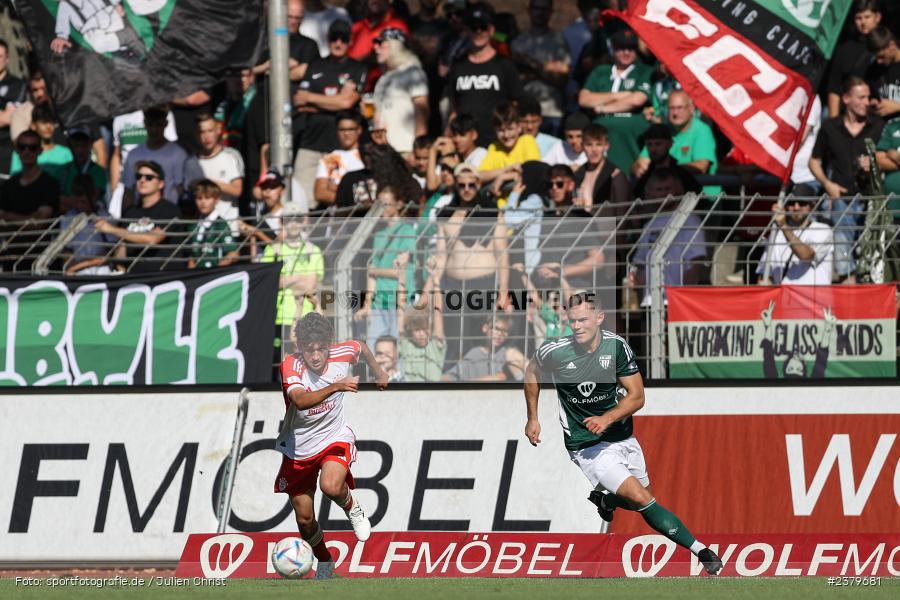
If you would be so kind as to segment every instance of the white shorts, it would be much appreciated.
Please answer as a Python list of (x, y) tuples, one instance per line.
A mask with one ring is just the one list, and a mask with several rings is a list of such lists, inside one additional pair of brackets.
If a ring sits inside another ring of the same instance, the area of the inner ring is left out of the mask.
[(636, 438), (632, 436), (622, 441), (616, 442), (602, 442), (584, 449), (569, 452), (571, 460), (578, 465), (590, 482), (593, 487), (600, 486), (611, 493), (615, 493), (627, 478), (633, 476), (646, 488), (649, 484), (649, 479), (642, 449)]

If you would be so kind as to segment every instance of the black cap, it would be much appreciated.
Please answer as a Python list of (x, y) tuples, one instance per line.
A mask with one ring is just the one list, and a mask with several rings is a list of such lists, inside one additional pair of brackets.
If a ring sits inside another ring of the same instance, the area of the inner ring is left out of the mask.
[(381, 43), (386, 40), (395, 40), (400, 42), (405, 45), (407, 42), (407, 38), (405, 33), (402, 29), (392, 27), (382, 30), (374, 40), (377, 43)]
[(136, 162), (135, 167), (135, 173), (137, 173), (140, 168), (145, 168), (149, 169), (155, 173), (161, 180), (165, 180), (165, 173), (163, 168), (158, 162), (150, 160), (141, 160)]
[(341, 19), (336, 19), (329, 26), (327, 34), (327, 38), (331, 40), (333, 36), (341, 35), (346, 36), (351, 36), (351, 25), (348, 21)]
[(632, 49), (636, 50), (638, 47), (638, 39), (635, 33), (629, 29), (624, 29), (613, 34), (611, 41), (612, 47), (615, 49)]
[(283, 177), (281, 175), (277, 170), (273, 169), (269, 169), (266, 173), (261, 176), (257, 183), (258, 186), (262, 187), (268, 184), (272, 184), (273, 183), (279, 186), (283, 187), (285, 186)]
[(469, 6), (464, 18), (464, 24), (471, 29), (482, 28), (493, 25), (494, 19), (494, 12), (491, 6), (484, 2), (478, 2)]
[(648, 140), (666, 140), (671, 141), (673, 138), (671, 130), (666, 124), (656, 123), (650, 125), (641, 137), (644, 142)]

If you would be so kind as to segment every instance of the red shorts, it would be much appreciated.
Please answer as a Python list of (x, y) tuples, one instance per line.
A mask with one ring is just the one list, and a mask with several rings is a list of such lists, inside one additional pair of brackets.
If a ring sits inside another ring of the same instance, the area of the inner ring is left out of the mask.
[(346, 481), (350, 489), (355, 489), (355, 482), (350, 469), (350, 464), (355, 460), (356, 452), (355, 445), (347, 442), (335, 442), (316, 455), (305, 459), (293, 460), (282, 454), (282, 463), (275, 481), (274, 493), (286, 493), (291, 496), (299, 495), (311, 490), (315, 490), (319, 472), (325, 463), (331, 461), (339, 463), (347, 468)]

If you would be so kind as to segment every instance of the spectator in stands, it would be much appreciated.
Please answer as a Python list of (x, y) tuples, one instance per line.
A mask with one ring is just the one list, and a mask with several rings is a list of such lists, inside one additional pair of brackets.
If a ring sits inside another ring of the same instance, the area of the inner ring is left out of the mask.
[(426, 261), (427, 279), (424, 288), (424, 304), (406, 308), (406, 292), (403, 278), (398, 279), (398, 328), (401, 333), (398, 343), (399, 357), (403, 364), (403, 381), (408, 382), (431, 382), (440, 381), (447, 350), (445, 338), (442, 293), (435, 259)]
[(644, 147), (642, 154), (632, 167), (632, 174), (637, 177), (633, 192), (634, 198), (646, 199), (646, 185), (654, 170), (661, 168), (671, 169), (679, 177), (683, 189), (687, 192), (701, 193), (702, 188), (697, 181), (693, 173), (684, 166), (678, 164), (677, 159), (672, 153), (673, 139), (670, 128), (663, 124), (652, 124), (643, 135)]
[[(295, 92), (300, 82), (303, 78), (310, 62), (321, 57), (320, 50), (317, 42), (303, 34), (300, 28), (305, 16), (303, 0), (287, 0), (287, 16), (289, 52), (289, 76), (291, 92)], [(270, 61), (267, 48), (262, 57), (263, 61), (252, 69), (256, 75), (268, 75), (270, 67)]]
[[(89, 199), (92, 204), (96, 203), (105, 192), (107, 184), (106, 171), (100, 165), (93, 161), (91, 156), (92, 146), (91, 136), (85, 131), (80, 129), (70, 131), (68, 138), (68, 143), (73, 159), (62, 172), (61, 188), (63, 196), (69, 196), (73, 195), (72, 189), (75, 178), (81, 175), (86, 175), (92, 178), (93, 184), (91, 192), (96, 195)], [(74, 206), (64, 197), (61, 201), (61, 206)]]
[[(675, 134), (669, 152), (680, 166), (697, 175), (715, 174), (717, 166), (716, 143), (712, 130), (708, 125), (695, 115), (695, 107), (687, 93), (681, 90), (676, 90), (670, 94), (668, 101), (668, 120)], [(631, 169), (639, 177), (645, 173), (651, 163), (645, 147)], [(715, 196), (721, 193), (721, 186), (705, 186), (702, 191), (709, 196)]]
[(544, 123), (532, 128), (526, 125), (526, 133), (536, 137), (543, 154), (550, 148), (538, 135), (538, 128), (556, 136), (562, 123), (565, 107), (563, 94), (570, 70), (571, 60), (563, 35), (550, 29), (550, 20), (553, 14), (554, 4), (553, 0), (529, 0), (528, 13), (532, 28), (513, 39), (510, 47), (513, 59), (525, 82), (523, 87), (524, 97), (536, 103), (536, 109), (529, 104), (527, 112), (523, 111), (523, 119), (533, 118), (535, 114)]
[[(427, 185), (429, 163), (431, 155), (431, 151), (436, 139), (428, 135), (418, 136), (414, 141), (413, 150), (408, 161), (412, 170), (412, 174), (417, 183), (425, 190)], [(436, 172), (434, 176), (440, 176)]]
[[(879, 167), (885, 175), (884, 185), (885, 193), (890, 194), (900, 195), (900, 117), (896, 117), (887, 122), (877, 146), (877, 152), (876, 156)], [(894, 214), (897, 215), (897, 200), (892, 200)]]
[[(561, 141), (559, 138), (541, 131), (543, 125), (542, 109), (540, 103), (533, 97), (527, 95), (518, 101), (517, 105), (523, 134), (530, 135), (535, 138), (539, 148), (542, 161), (551, 149)], [(555, 126), (555, 130), (559, 128), (559, 123)]]
[(532, 271), (532, 277), (537, 277), (543, 282), (552, 282), (551, 288), (569, 285), (574, 289), (595, 289), (608, 279), (603, 267), (608, 262), (598, 242), (603, 240), (604, 231), (599, 227), (600, 223), (588, 221), (592, 214), (577, 204), (577, 174), (565, 165), (554, 165), (548, 172), (548, 203), (541, 222), (541, 234), (540, 264)]
[(479, 170), (482, 163), (487, 154), (487, 149), (477, 144), (479, 140), (478, 124), (474, 117), (468, 113), (458, 113), (449, 125), (450, 137), (456, 149), (457, 159), (470, 165)]
[(614, 63), (610, 65), (600, 65), (592, 71), (579, 95), (579, 105), (595, 114), (595, 123), (602, 125), (609, 131), (610, 151), (609, 160), (620, 169), (627, 170), (639, 155), (638, 139), (648, 126), (648, 122), (641, 111), (650, 98), (652, 71), (640, 62), (637, 55), (638, 37), (630, 30), (616, 32), (612, 38)]
[(361, 117), (356, 112), (344, 111), (336, 116), (338, 144), (338, 148), (322, 157), (317, 168), (314, 190), (315, 200), (313, 207), (330, 206), (334, 204), (340, 182), (347, 173), (360, 170), (365, 168), (359, 152), (359, 139), (362, 132)]
[(304, 16), (299, 29), (300, 33), (314, 40), (317, 43), (321, 57), (327, 57), (330, 52), (328, 34), (331, 24), (338, 19), (350, 23), (350, 17), (344, 8), (330, 5), (320, 0), (303, 0)]
[[(487, 194), (480, 193), (481, 183), (479, 172), (465, 163), (455, 169), (455, 191), (452, 201), (440, 212), (436, 248), (437, 272), (441, 277), (441, 288), (449, 292), (459, 292), (464, 298), (468, 294), (496, 293), (498, 308), (505, 309), (508, 303), (509, 275), (508, 237), (505, 222), (497, 209), (496, 200)], [(450, 346), (450, 357), (454, 359), (465, 349), (466, 341), (478, 336), (480, 327), (475, 307), (445, 315), (444, 324)]]
[[(442, 48), (452, 35), (449, 22), (446, 18), (446, 4), (441, 0), (419, 0), (419, 13), (410, 18), (408, 22), (411, 35), (410, 47), (419, 58), (427, 77), (427, 83), (429, 91), (429, 107), (430, 119), (427, 131), (439, 131), (442, 127), (439, 101), (442, 96), (444, 81), (439, 72), (439, 55)], [(442, 15), (440, 8), (444, 9)]]
[(247, 153), (245, 133), (248, 110), (258, 91), (255, 74), (251, 68), (233, 70), (227, 73), (225, 78), (226, 90), (226, 97), (220, 102), (214, 114), (214, 118), (223, 124), (222, 143), (227, 147), (237, 149), (243, 157)]
[(406, 253), (411, 254), (415, 252), (417, 236), (415, 225), (402, 217), (403, 207), (400, 202), (401, 197), (397, 191), (388, 187), (380, 189), (377, 198), (383, 209), (382, 219), (383, 227), (374, 234), (371, 259), (368, 267), (366, 295), (362, 308), (353, 316), (358, 322), (367, 319), (367, 340), (374, 340), (383, 335), (397, 336), (399, 332), (397, 318), (398, 278), (405, 276), (405, 289), (415, 291), (414, 261), (401, 261), (397, 261), (400, 255)]
[[(66, 247), (64, 270), (67, 275), (109, 275), (114, 273), (106, 263), (108, 254), (116, 238), (102, 233), (93, 227), (88, 225), (75, 234)], [(78, 174), (70, 183), (70, 195), (69, 204), (73, 207), (60, 218), (60, 232), (68, 229), (77, 215), (82, 214), (107, 219), (111, 218), (109, 213), (96, 203), (98, 192), (94, 187), (94, 181), (90, 175)]]
[(846, 82), (842, 102), (844, 106), (844, 114), (824, 121), (817, 137), (809, 163), (810, 170), (830, 198), (824, 209), (830, 210), (834, 231), (834, 267), (839, 279), (848, 283), (855, 283), (855, 262), (852, 251), (864, 210), (864, 203), (860, 200), (847, 201), (841, 196), (853, 196), (860, 191), (857, 180), (867, 169), (865, 138), (879, 140), (884, 125), (880, 118), (869, 114), (870, 95), (868, 86), (862, 79), (853, 77)]
[(656, 65), (656, 71), (652, 80), (651, 95), (651, 101), (649, 106), (645, 107), (644, 112), (644, 116), (652, 123), (669, 123), (669, 99), (672, 93), (682, 89), (680, 84), (670, 73), (664, 63), (661, 62)]
[(28, 85), (28, 98), (16, 107), (10, 118), (9, 133), (12, 139), (17, 139), (18, 135), (31, 127), (32, 119), (32, 112), (35, 106), (50, 102), (43, 73), (40, 69), (33, 69), (29, 78)]
[(548, 279), (536, 273), (532, 277), (528, 277), (522, 264), (516, 264), (511, 267), (520, 273), (523, 284), (528, 291), (529, 297), (534, 310), (529, 317), (534, 333), (533, 343), (538, 347), (546, 341), (560, 338), (572, 334), (568, 321), (568, 316), (564, 307), (565, 299), (572, 295), (572, 289), (565, 278), (556, 277)]
[(792, 197), (787, 202), (785, 207), (777, 203), (772, 206), (774, 224), (778, 228), (773, 246), (769, 244), (756, 272), (762, 274), (767, 260), (771, 261), (772, 282), (776, 284), (809, 285), (831, 285), (832, 281), (833, 231), (828, 225), (816, 221), (812, 213), (813, 199)]
[(566, 117), (563, 127), (565, 140), (561, 140), (551, 147), (547, 153), (542, 155), (542, 160), (549, 165), (563, 164), (576, 169), (587, 161), (583, 148), (582, 132), (590, 123), (590, 119), (581, 112), (575, 112)]
[[(185, 182), (190, 183), (203, 178), (213, 181), (220, 190), (218, 206), (230, 204), (236, 212), (239, 197), (243, 194), (244, 163), (240, 153), (237, 149), (225, 146), (223, 142), (224, 127), (222, 122), (216, 119), (212, 113), (202, 112), (195, 117), (196, 128), (201, 150), (198, 155), (190, 158), (185, 168), (186, 173)], [(220, 215), (227, 219), (226, 215)]]
[[(131, 151), (138, 146), (147, 142), (148, 134), (145, 123), (145, 111), (138, 110), (127, 114), (116, 116), (113, 120), (112, 128), (113, 138), (113, 151), (110, 158), (109, 178), (111, 189), (116, 190), (122, 179), (124, 166)], [(166, 140), (173, 142), (178, 141), (174, 117), (167, 107), (161, 106), (148, 109), (153, 112), (161, 111), (165, 112), (166, 125), (163, 134)], [(120, 188), (117, 193), (121, 195), (125, 188)]]
[[(124, 227), (117, 226), (105, 219), (98, 219), (95, 223), (95, 227), (99, 232), (116, 237), (122, 242), (116, 249), (116, 257), (121, 260), (126, 258), (131, 261), (129, 272), (134, 273), (156, 272), (164, 269), (175, 269), (181, 266), (176, 257), (172, 257), (174, 246), (170, 238), (175, 230), (175, 220), (180, 218), (181, 214), (176, 204), (165, 200), (163, 194), (166, 187), (165, 172), (161, 165), (153, 161), (138, 161), (134, 166), (134, 174), (137, 202), (127, 207), (122, 216)], [(169, 248), (163, 244), (169, 240)]]
[[(569, 62), (571, 66), (579, 65), (583, 50), (592, 40), (599, 24), (600, 2), (596, 0), (577, 0), (577, 7), (580, 15), (563, 30), (562, 34), (569, 53)], [(579, 84), (575, 79), (575, 68), (570, 68), (570, 75), (566, 87), (566, 110), (570, 112), (578, 109), (577, 97), (579, 90)]]
[(335, 205), (346, 213), (363, 215), (376, 199), (378, 190), (390, 187), (396, 192), (402, 204), (421, 204), (423, 200), (423, 189), (413, 177), (409, 164), (403, 157), (387, 144), (376, 144), (369, 140), (360, 145), (360, 153), (366, 168), (349, 173), (342, 179), (337, 191)]
[(533, 160), (540, 160), (540, 151), (534, 137), (522, 133), (520, 114), (515, 102), (500, 104), (494, 112), (493, 120), (496, 136), (496, 141), (490, 144), (487, 155), (481, 164), (480, 169), (482, 182), (492, 182), (498, 176), (511, 171), (520, 171), (523, 163)]
[[(60, 187), (58, 180), (45, 172), (38, 163), (38, 157), (41, 151), (41, 138), (34, 130), (26, 130), (17, 139), (16, 148), (22, 167), (20, 172), (10, 177), (0, 189), (0, 219), (8, 221), (24, 221), (29, 219), (42, 220), (49, 219), (59, 213)], [(0, 53), (4, 47), (0, 45)]]
[(400, 29), (386, 28), (374, 40), (376, 60), (384, 72), (374, 87), (375, 121), (377, 127), (386, 129), (388, 143), (396, 150), (402, 154), (408, 155), (412, 152), (414, 139), (427, 133), (430, 114), (427, 77), (417, 57), (407, 48), (407, 34)]
[(469, 6), (464, 19), (465, 33), (470, 43), (467, 55), (452, 66), (447, 77), (446, 95), (450, 100), (452, 112), (448, 121), (452, 121), (454, 116), (460, 113), (469, 113), (476, 119), (479, 140), (482, 145), (494, 141), (493, 113), (501, 103), (513, 101), (522, 96), (522, 88), (517, 69), (512, 61), (500, 55), (490, 43), (495, 31), (493, 9), (485, 2), (478, 2)]
[(191, 257), (188, 262), (188, 268), (208, 269), (231, 265), (238, 257), (237, 245), (232, 232), (231, 225), (217, 214), (216, 209), (218, 203), (222, 198), (222, 191), (216, 182), (208, 179), (202, 179), (193, 186), (198, 220), (190, 229), (188, 242)]
[(403, 381), (403, 374), (400, 362), (398, 348), (398, 342), (397, 337), (386, 335), (378, 338), (374, 343), (372, 350), (376, 361), (388, 376), (388, 382), (398, 382)]
[[(45, 103), (35, 107), (32, 114), (32, 123), (31, 128), (37, 133), (41, 140), (41, 151), (38, 157), (37, 161), (43, 171), (52, 176), (62, 185), (64, 181), (64, 175), (73, 161), (72, 153), (68, 147), (54, 143), (54, 139), (57, 126), (57, 122), (50, 105)], [(10, 171), (11, 175), (18, 173), (22, 170), (22, 163), (18, 155), (14, 153), (12, 158)]]
[(819, 196), (822, 192), (822, 186), (816, 179), (809, 167), (809, 162), (822, 122), (822, 101), (818, 95), (814, 95), (812, 108), (810, 110), (800, 142), (800, 146), (795, 156), (790, 179), (793, 185), (792, 194), (799, 196)]
[(300, 84), (300, 88), (293, 96), (294, 105), (304, 118), (294, 165), (294, 177), (301, 185), (307, 198), (315, 198), (314, 189), (317, 167), (323, 155), (339, 147), (336, 118), (340, 112), (352, 110), (360, 100), (360, 94), (365, 86), (366, 72), (365, 66), (349, 57), (347, 51), (350, 38), (350, 24), (340, 19), (332, 22), (328, 34), (330, 54), (326, 57), (312, 62)]
[(278, 238), (281, 233), (283, 204), (282, 200), (285, 189), (285, 183), (283, 178), (277, 170), (269, 169), (260, 179), (257, 184), (260, 196), (263, 201), (265, 208), (264, 219), (260, 226), (262, 233), (269, 238), (274, 239)]
[(365, 0), (363, 17), (352, 24), (351, 39), (348, 54), (352, 59), (357, 60), (369, 66), (368, 81), (368, 90), (375, 83), (382, 73), (375, 61), (375, 41), (386, 29), (397, 29), (407, 36), (410, 32), (404, 20), (398, 16), (391, 4), (391, 0)]
[(10, 162), (13, 148), (11, 143), (12, 139), (19, 139), (11, 137), (10, 126), (11, 119), (19, 104), (26, 100), (26, 86), (24, 81), (10, 74), (8, 69), (9, 61), (9, 46), (5, 40), (0, 39), (0, 176), (10, 173)]
[[(492, 195), (498, 198), (504, 195), (503, 189), (511, 185), (508, 195), (508, 201), (502, 208), (504, 220), (516, 242), (510, 248), (510, 262), (524, 260), (525, 271), (530, 274), (538, 262), (540, 256), (538, 245), (540, 241), (541, 222), (545, 206), (544, 196), (546, 191), (542, 181), (546, 176), (547, 167), (543, 162), (533, 161), (523, 165), (522, 172), (512, 171), (498, 177), (491, 183), (490, 190)], [(530, 186), (526, 184), (526, 180), (530, 182), (537, 179), (541, 180), (541, 184)]]
[(293, 340), (290, 327), (302, 316), (317, 309), (319, 289), (324, 280), (324, 260), (321, 248), (310, 241), (309, 216), (300, 214), (296, 204), (292, 203), (283, 210), (284, 224), (284, 236), (266, 247), (260, 262), (267, 263), (282, 262), (282, 267), (276, 309), (276, 322), (277, 328), (276, 345), (285, 355), (293, 352)]
[[(685, 191), (676, 172), (666, 168), (660, 168), (653, 171), (646, 186), (647, 200), (666, 200), (657, 213), (643, 228), (632, 259), (634, 265), (638, 267), (635, 277), (635, 284), (638, 288), (651, 281), (646, 272), (650, 253), (660, 236), (665, 231), (680, 200)], [(664, 258), (663, 285), (669, 286), (691, 285), (701, 283), (705, 278), (708, 270), (705, 264), (707, 256), (705, 244), (705, 235), (701, 227), (701, 220), (692, 213), (687, 218), (667, 250)], [(641, 303), (642, 307), (650, 306), (650, 291), (648, 287)]]
[(886, 26), (878, 26), (867, 35), (867, 48), (874, 56), (874, 61), (866, 71), (865, 78), (870, 87), (872, 97), (873, 111), (882, 118), (890, 118), (900, 114), (900, 48), (893, 33)]
[(630, 200), (630, 190), (628, 180), (624, 174), (608, 157), (611, 151), (608, 131), (602, 125), (592, 124), (583, 130), (582, 138), (587, 161), (575, 173), (576, 189), (575, 204), (590, 212), (605, 202), (611, 202), (616, 205), (623, 206)]
[(124, 206), (131, 206), (134, 196), (135, 176), (138, 170), (136, 165), (141, 162), (153, 162), (161, 166), (166, 174), (164, 199), (175, 205), (184, 189), (184, 166), (188, 156), (180, 145), (167, 139), (165, 133), (167, 126), (167, 113), (164, 109), (154, 108), (144, 111), (144, 118), (147, 135), (147, 141), (131, 150), (126, 161), (122, 178), (124, 186)]
[(855, 35), (837, 46), (830, 62), (827, 83), (827, 101), (828, 117), (833, 118), (839, 116), (842, 108), (842, 103), (841, 99), (844, 92), (844, 82), (851, 77), (863, 77), (874, 56), (866, 48), (866, 36), (880, 24), (882, 16), (880, 5), (880, 0), (855, 0), (851, 12), (855, 29)]
[(520, 381), (524, 378), (525, 358), (519, 349), (508, 343), (514, 322), (510, 316), (502, 314), (484, 318), (480, 330), (483, 336), (479, 343), (466, 352), (462, 359), (441, 377), (442, 382), (487, 382)]

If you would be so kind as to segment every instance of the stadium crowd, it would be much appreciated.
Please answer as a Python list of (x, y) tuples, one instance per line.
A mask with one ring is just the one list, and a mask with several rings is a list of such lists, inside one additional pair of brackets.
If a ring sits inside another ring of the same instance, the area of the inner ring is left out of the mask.
[[(22, 80), (8, 72), (8, 44), (0, 42), (0, 218), (7, 229), (53, 219), (62, 230), (80, 213), (92, 221), (71, 240), (61, 270), (73, 276), (219, 267), (246, 260), (283, 263), (277, 326), (287, 349), (290, 324), (308, 311), (323, 310), (316, 298), (331, 283), (333, 266), (310, 234), (317, 215), (362, 216), (377, 202), (383, 210), (353, 286), (364, 291), (354, 321), (388, 374), (400, 381), (501, 381), (522, 379), (526, 350), (512, 332), (527, 330), (538, 341), (569, 333), (563, 312), (540, 291), (610, 287), (625, 279), (641, 303), (649, 253), (685, 192), (703, 193), (703, 199), (678, 233), (664, 277), (667, 286), (710, 282), (711, 243), (736, 224), (729, 205), (712, 221), (703, 216), (720, 193), (777, 195), (780, 182), (749, 165), (633, 32), (617, 19), (598, 19), (603, 8), (619, 8), (620, 0), (578, 0), (574, 18), (560, 31), (550, 25), (563, 0), (527, 0), (526, 16), (501, 11), (490, 2), (418, 0), (415, 14), (403, 0), (351, 0), (337, 7), (322, 0), (288, 1), (294, 163), (291, 175), (270, 167), (267, 118), (269, 61), (230, 72), (221, 84), (170, 103), (119, 116), (94, 128), (59, 128), (43, 76), (37, 65)], [(856, 0), (807, 122), (791, 178), (792, 196), (783, 208), (773, 204), (774, 243), (763, 242), (753, 256), (742, 256), (728, 281), (821, 285), (856, 282), (855, 248), (866, 217), (866, 195), (900, 192), (900, 44), (878, 0)], [(559, 222), (575, 222), (579, 232), (596, 217), (620, 218), (626, 214), (639, 226), (605, 250), (597, 231), (561, 250), (534, 245), (559, 233)], [(470, 311), (466, 318), (441, 308), (445, 291), (496, 290), (496, 311)], [(525, 321), (511, 311), (515, 289), (534, 300)], [(874, 155), (866, 150), (867, 137), (878, 145)], [(900, 217), (900, 201), (890, 207)]]

